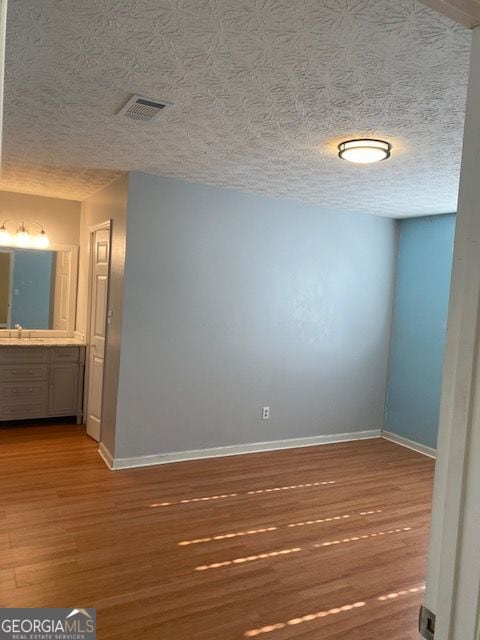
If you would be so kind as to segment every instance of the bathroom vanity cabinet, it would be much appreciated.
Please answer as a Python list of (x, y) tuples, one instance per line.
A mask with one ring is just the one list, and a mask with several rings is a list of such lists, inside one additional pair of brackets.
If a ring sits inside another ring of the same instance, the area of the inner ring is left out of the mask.
[(60, 344), (56, 341), (50, 344), (46, 341), (40, 346), (32, 346), (27, 337), (22, 345), (3, 345), (0, 339), (0, 421), (67, 416), (76, 416), (78, 425), (82, 422), (83, 412), (83, 385), (85, 361), (85, 345), (72, 343)]

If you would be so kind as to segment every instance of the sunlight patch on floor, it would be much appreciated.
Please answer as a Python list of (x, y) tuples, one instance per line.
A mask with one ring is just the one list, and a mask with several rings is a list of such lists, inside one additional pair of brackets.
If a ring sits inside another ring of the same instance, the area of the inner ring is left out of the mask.
[(200, 538), (191, 540), (182, 541), (177, 544), (180, 546), (186, 546), (194, 544), (198, 544), (208, 542), (217, 541), (239, 537), (254, 535), (274, 531), (279, 528), (275, 526), (271, 526), (273, 527), (268, 527), (237, 532), (217, 535), (209, 537)]
[[(245, 637), (250, 638), (287, 628), (289, 626), (295, 626), (306, 622), (310, 622), (344, 612), (348, 612), (360, 608), (367, 606), (373, 602), (373, 600), (362, 601), (347, 605), (301, 616), (302, 617), (292, 618), (284, 622), (279, 622), (255, 629), (248, 630), (244, 634)], [(377, 601), (385, 602), (399, 597), (421, 592), (425, 590), (425, 585), (422, 585), (414, 587), (408, 588), (382, 596), (378, 597)]]
[[(201, 571), (226, 567), (259, 560), (295, 553), (307, 550), (301, 547), (295, 547), (295, 548), (252, 555), (247, 557), (224, 561), (195, 567), (197, 571)], [(404, 533), (412, 530), (411, 526), (399, 529), (395, 529), (368, 534), (330, 541), (313, 545), (310, 549), (316, 549), (330, 546), (373, 538), (391, 534)]]
[(302, 551), (302, 547), (296, 547), (294, 548), (286, 549), (244, 557), (232, 560), (215, 563), (208, 565), (197, 566), (196, 571), (202, 571), (210, 569), (214, 569), (228, 566), (241, 564), (258, 560), (282, 556)]
[(314, 545), (317, 548), (325, 547), (335, 545), (363, 540), (371, 538), (400, 533), (411, 531), (413, 529), (410, 527), (405, 527), (384, 531), (374, 532), (370, 534), (366, 534), (359, 536), (355, 536), (322, 543)]
[(319, 619), (360, 608), (366, 606), (366, 602), (359, 601), (355, 603), (346, 605), (340, 607), (305, 615), (301, 617), (293, 618), (286, 621), (251, 630), (245, 632), (244, 636), (249, 638), (274, 631), (283, 629), (289, 626), (295, 626), (306, 622), (310, 622)]
[(304, 488), (319, 487), (335, 485), (336, 481), (326, 481), (276, 487), (248, 491), (241, 493), (233, 493), (209, 496), (189, 498), (173, 501), (167, 501), (149, 504), (151, 508), (164, 507), (215, 500), (228, 498), (232, 497), (236, 497), (240, 495), (255, 495)]
[(340, 521), (354, 517), (358, 515), (363, 516), (374, 514), (383, 513), (383, 510), (378, 510), (364, 511), (354, 514), (346, 514), (338, 516), (334, 516), (321, 519), (309, 520), (304, 522), (290, 523), (285, 525), (271, 526), (243, 531), (226, 533), (189, 540), (185, 540), (178, 542), (178, 546), (187, 546), (191, 545), (224, 540), (239, 537), (248, 536), (276, 531), (283, 527), (292, 528), (301, 527), (309, 525), (320, 524)]
[(378, 597), (378, 601), (385, 601), (399, 597), (408, 595), (414, 593), (420, 592), (425, 590), (425, 585), (402, 590), (397, 592), (393, 592), (383, 596)]

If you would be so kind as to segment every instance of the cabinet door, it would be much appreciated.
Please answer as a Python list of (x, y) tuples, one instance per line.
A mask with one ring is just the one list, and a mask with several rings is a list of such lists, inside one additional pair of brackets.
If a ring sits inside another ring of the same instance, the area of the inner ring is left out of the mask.
[(54, 363), (50, 364), (49, 388), (48, 407), (50, 416), (61, 415), (75, 415), (78, 413), (79, 363), (64, 363), (60, 364)]

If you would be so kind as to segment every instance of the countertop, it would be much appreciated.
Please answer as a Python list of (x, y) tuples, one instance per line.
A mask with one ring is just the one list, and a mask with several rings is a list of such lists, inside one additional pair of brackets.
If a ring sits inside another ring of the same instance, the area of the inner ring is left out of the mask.
[(21, 347), (65, 347), (69, 346), (74, 347), (86, 347), (85, 343), (74, 338), (64, 338), (60, 337), (44, 338), (30, 338), (26, 337), (18, 338), (0, 338), (0, 347), (4, 346), (6, 347), (10, 346)]

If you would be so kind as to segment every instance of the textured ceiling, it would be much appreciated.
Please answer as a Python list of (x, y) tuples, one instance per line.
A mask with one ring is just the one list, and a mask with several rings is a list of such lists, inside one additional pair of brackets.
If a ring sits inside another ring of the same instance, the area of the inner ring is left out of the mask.
[[(456, 206), (471, 32), (413, 0), (113, 0), (10, 0), (7, 33), (3, 189), (83, 200), (122, 171), (138, 170), (243, 190), (310, 201), (326, 207), (398, 217), (454, 211)], [(355, 166), (336, 158), (336, 144), (342, 139), (367, 134), (393, 142), (393, 158), (377, 165)], [(141, 124), (115, 115), (133, 92), (174, 102), (156, 122)]]

